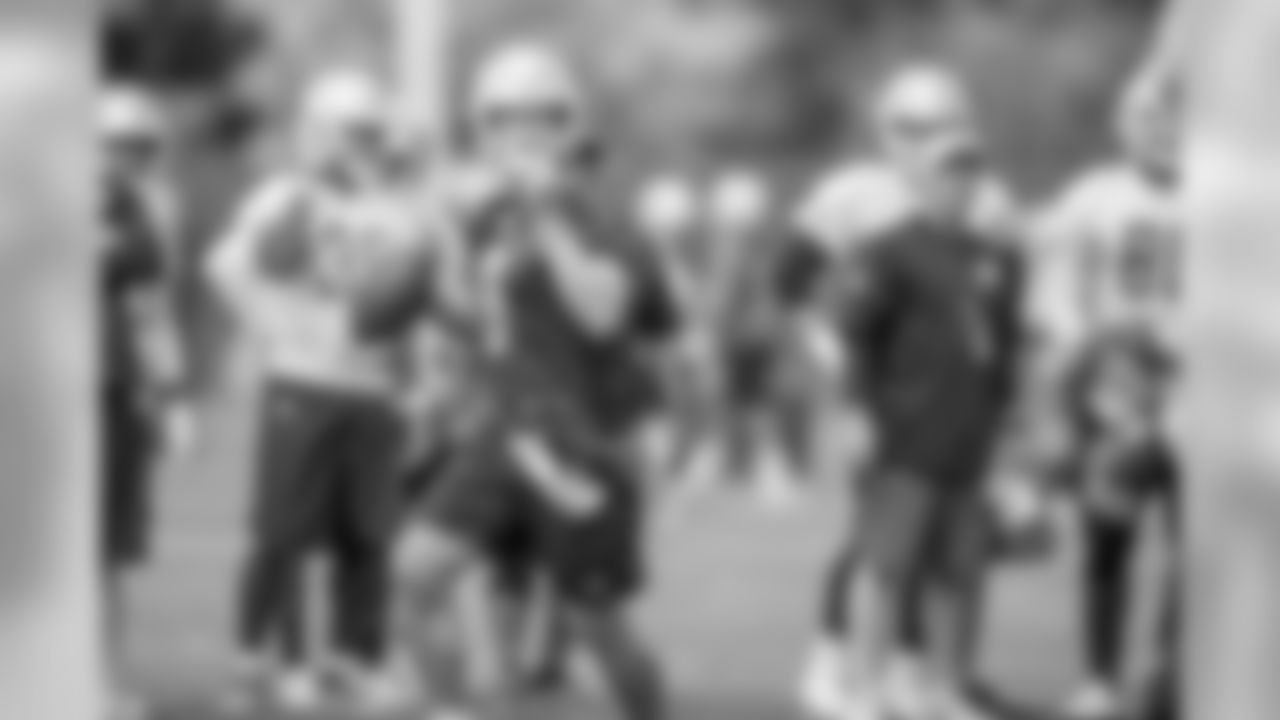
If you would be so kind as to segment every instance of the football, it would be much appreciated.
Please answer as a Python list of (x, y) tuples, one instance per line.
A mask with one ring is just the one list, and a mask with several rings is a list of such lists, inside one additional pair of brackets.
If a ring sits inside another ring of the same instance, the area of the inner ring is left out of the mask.
[(393, 339), (403, 334), (429, 310), (435, 298), (436, 265), (429, 249), (419, 244), (415, 247), (390, 250), (380, 254), (349, 288), (355, 333), (363, 339), (374, 341)]

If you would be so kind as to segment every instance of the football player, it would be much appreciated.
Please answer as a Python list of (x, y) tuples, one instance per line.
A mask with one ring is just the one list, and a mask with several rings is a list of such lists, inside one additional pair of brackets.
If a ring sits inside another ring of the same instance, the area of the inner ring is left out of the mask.
[(397, 692), (386, 669), (390, 544), (401, 491), (398, 462), (404, 425), (396, 402), (404, 383), (409, 341), (396, 326), (366, 313), (398, 276), (427, 272), (428, 244), (420, 219), (388, 182), (387, 99), (380, 82), (363, 70), (344, 68), (319, 74), (306, 89), (298, 115), (296, 151), (289, 164), (252, 190), (209, 260), (209, 278), (243, 329), (265, 375), (258, 442), (251, 542), (241, 589), (238, 644), (250, 680), (273, 677), (276, 699), (292, 710), (307, 710), (326, 700), (320, 676), (305, 664), (302, 599), (305, 559), (320, 550), (332, 557), (333, 635), (341, 684), (355, 704), (375, 710), (394, 702)]
[(841, 718), (878, 718), (902, 712), (888, 693), (892, 653), (899, 645), (906, 620), (929, 603), (927, 638), (934, 659), (924, 669), (929, 682), (923, 698), (928, 716), (952, 719), (983, 717), (971, 696), (977, 614), (992, 535), (986, 479), (1014, 393), (1022, 341), (1021, 260), (996, 229), (974, 221), (990, 173), (977, 137), (971, 102), (960, 80), (941, 67), (921, 66), (893, 75), (879, 99), (876, 120), (888, 140), (886, 154), (908, 191), (907, 214), (871, 239), (832, 295), (850, 391), (856, 392), (874, 442), (870, 470), (858, 485), (858, 561), (854, 564), (850, 611), (852, 683)]
[[(1148, 115), (1143, 97), (1132, 95), (1123, 99), (1118, 115), (1123, 158), (1085, 173), (1049, 211), (1044, 226), (1040, 311), (1052, 332), (1052, 361), (1064, 380), (1068, 412), (1075, 439), (1072, 469), (1085, 530), (1084, 641), (1090, 677), (1070, 703), (1072, 714), (1084, 718), (1109, 717), (1122, 710), (1126, 694), (1124, 670), (1130, 580), (1143, 517), (1155, 512), (1164, 518), (1169, 579), (1176, 575), (1181, 466), (1167, 426), (1167, 408), (1176, 386), (1178, 360), (1177, 319), (1181, 299), (1183, 227), (1178, 212), (1179, 178), (1175, 162), (1175, 127)], [(1170, 585), (1163, 598), (1168, 606), (1176, 594)]]
[(724, 173), (712, 184), (708, 205), (708, 227), (715, 258), (711, 314), (723, 380), (722, 422), (725, 432), (727, 470), (731, 479), (749, 482), (767, 504), (785, 505), (794, 491), (797, 474), (808, 457), (785, 426), (782, 386), (784, 366), (775, 298), (765, 283), (775, 255), (769, 245), (770, 190), (760, 175), (743, 169)]
[[(848, 373), (852, 372), (839, 332), (840, 306), (846, 302), (849, 283), (857, 281), (862, 255), (893, 228), (911, 219), (921, 201), (899, 162), (918, 145), (935, 120), (927, 93), (919, 113), (913, 107), (918, 101), (903, 102), (901, 112), (887, 113), (877, 124), (877, 154), (850, 160), (821, 177), (804, 197), (792, 222), (792, 237), (786, 245), (778, 279), (783, 302), (795, 309), (792, 326), (815, 367), (837, 391), (831, 395), (843, 396)], [(824, 583), (818, 624), (819, 636), (802, 677), (801, 703), (817, 716), (837, 716), (843, 705), (848, 592), (858, 556), (858, 533), (855, 527), (843, 542)], [(852, 475), (860, 484), (873, 438), (858, 403), (839, 402), (831, 411), (835, 415), (827, 431), (839, 452), (823, 452), (825, 473)], [(1007, 186), (988, 169), (983, 169), (964, 214), (970, 226), (996, 241), (1009, 241), (1018, 223), (1016, 204)], [(909, 611), (903, 629), (903, 645), (894, 666), (891, 695), (906, 715), (921, 704), (921, 669), (913, 651), (920, 636), (918, 619)]]
[(618, 224), (592, 197), (598, 153), (584, 90), (564, 59), (543, 44), (521, 43), (500, 49), (481, 66), (469, 105), (469, 140), (497, 180), (489, 200), (467, 226), (477, 320), (473, 363), (481, 370), (486, 407), (402, 536), (396, 564), (406, 605), (419, 620), (410, 626), (430, 691), (433, 718), (470, 718), (470, 697), (454, 671), (453, 629), (440, 612), (455, 582), (470, 569), (491, 561), (513, 535), (532, 552), (565, 604), (573, 637), (596, 654), (625, 717), (634, 720), (665, 718), (665, 700), (656, 664), (630, 621), (629, 604), (642, 585), (642, 500), (627, 436), (647, 408), (646, 378), (637, 359), (638, 345), (666, 331), (671, 310), (652, 273), (640, 269), (619, 237)]
[[(111, 670), (121, 654), (127, 621), (127, 577), (146, 558), (151, 525), (152, 479), (160, 451), (178, 450), (192, 438), (189, 411), (181, 400), (185, 370), (171, 292), (171, 263), (176, 230), (163, 168), (169, 133), (162, 111), (150, 97), (131, 89), (113, 89), (102, 99), (100, 125), (103, 154), (104, 243), (100, 269), (104, 352), (100, 401), (102, 441), (101, 497), (105, 583)], [(142, 711), (137, 701), (120, 694), (112, 717), (137, 717)]]
[(650, 242), (654, 254), (686, 321), (679, 336), (661, 360), (665, 377), (667, 420), (661, 440), (660, 462), (655, 463), (656, 475), (683, 484), (687, 480), (693, 485), (710, 478), (714, 468), (700, 467), (719, 444), (714, 339), (706, 323), (689, 321), (696, 315), (705, 260), (703, 210), (698, 193), (689, 179), (675, 175), (663, 175), (654, 178), (640, 188), (636, 201), (636, 227)]

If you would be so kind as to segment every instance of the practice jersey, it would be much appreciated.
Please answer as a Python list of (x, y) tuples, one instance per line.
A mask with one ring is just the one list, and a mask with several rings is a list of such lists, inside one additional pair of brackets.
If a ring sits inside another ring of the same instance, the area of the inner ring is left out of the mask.
[(856, 389), (867, 406), (880, 436), (882, 460), (903, 469), (918, 470), (928, 477), (966, 476), (984, 464), (1013, 402), (1023, 344), (1022, 321), (1023, 266), (1018, 251), (963, 226), (920, 218), (900, 224), (869, 247), (860, 264), (859, 292), (849, 296), (840, 309), (839, 325), (848, 356), (856, 359)]
[[(792, 222), (793, 228), (804, 240), (816, 244), (827, 260), (840, 260), (856, 256), (868, 243), (889, 233), (894, 227), (910, 220), (919, 208), (919, 204), (906, 180), (891, 166), (883, 162), (859, 161), (837, 170), (820, 179), (809, 194), (802, 200)], [(1017, 202), (1006, 184), (993, 175), (980, 180), (969, 213), (970, 227), (987, 237), (1000, 240), (1015, 235), (1018, 218)]]
[[(589, 201), (567, 204), (555, 210), (564, 231), (572, 233), (593, 252), (603, 253), (622, 268), (633, 290), (623, 325), (606, 336), (594, 335), (581, 326), (547, 261), (530, 252), (512, 258), (504, 273), (480, 278), (481, 282), (496, 283), (485, 303), (499, 303), (496, 314), (484, 313), (480, 322), (499, 325), (504, 342), (486, 349), (490, 362), (489, 386), (506, 396), (503, 401), (521, 406), (512, 415), (531, 409), (556, 408), (566, 425), (580, 424), (583, 433), (614, 439), (624, 433), (654, 402), (655, 380), (642, 355), (642, 344), (673, 331), (676, 313), (655, 261), (646, 256), (627, 225)], [(519, 218), (521, 207), (508, 205), (493, 210), (508, 217), (492, 218), (479, 229), (508, 234), (508, 238), (480, 239), (479, 264), (486, 264), (485, 255), (508, 252), (514, 247), (529, 247), (532, 239), (514, 235), (539, 231)]]
[(371, 339), (356, 331), (354, 304), (362, 288), (378, 281), (380, 273), (388, 272), (389, 265), (410, 256), (415, 244), (430, 242), (431, 229), (420, 211), (406, 198), (386, 190), (340, 191), (294, 175), (268, 179), (247, 198), (213, 259), (214, 279), (252, 337), (267, 373), (346, 390), (384, 394), (397, 388), (406, 373), (408, 348), (401, 338)]
[(1181, 298), (1183, 238), (1175, 192), (1146, 177), (1135, 167), (1117, 165), (1088, 173), (1068, 189), (1064, 197), (1050, 210), (1042, 228), (1036, 303), (1038, 321), (1053, 342), (1062, 348), (1079, 347), (1102, 335), (1122, 330), (1132, 330), (1167, 340)]

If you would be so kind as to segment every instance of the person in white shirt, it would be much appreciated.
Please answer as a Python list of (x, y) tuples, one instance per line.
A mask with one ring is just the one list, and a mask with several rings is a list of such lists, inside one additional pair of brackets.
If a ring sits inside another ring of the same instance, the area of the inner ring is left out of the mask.
[(305, 710), (325, 701), (320, 677), (305, 665), (301, 604), (304, 562), (314, 551), (326, 551), (333, 560), (333, 640), (346, 688), (357, 703), (377, 708), (392, 702), (395, 692), (386, 671), (389, 552), (401, 490), (399, 461), (404, 427), (398, 401), (411, 367), (405, 324), (369, 315), (382, 293), (407, 285), (403, 277), (431, 273), (429, 232), (419, 213), (392, 184), (387, 163), (389, 111), (385, 92), (374, 76), (357, 69), (341, 69), (318, 75), (301, 102), (295, 160), (251, 191), (208, 261), (209, 278), (242, 329), (264, 375), (257, 454), (253, 534), (243, 580), (237, 640), (250, 672), (279, 669), (278, 697), (288, 708)]
[[(1082, 644), (1085, 650), (1088, 678), (1069, 704), (1073, 717), (1102, 719), (1123, 711), (1133, 700), (1125, 670), (1132, 574), (1144, 517), (1154, 511), (1162, 517), (1171, 580), (1178, 564), (1181, 503), (1181, 463), (1167, 420), (1181, 355), (1178, 327), (1183, 298), (1185, 252), (1175, 129), (1170, 122), (1152, 122), (1133, 95), (1123, 98), (1117, 116), (1122, 157), (1084, 172), (1050, 208), (1041, 225), (1037, 311), (1044, 329), (1048, 380), (1060, 382), (1067, 430), (1073, 440), (1066, 472), (1081, 511), (1084, 551)], [(1174, 642), (1173, 611), (1168, 609), (1162, 642)], [(1171, 581), (1161, 594), (1165, 605), (1172, 605), (1176, 592)], [(1172, 647), (1160, 647), (1161, 662), (1171, 662)]]

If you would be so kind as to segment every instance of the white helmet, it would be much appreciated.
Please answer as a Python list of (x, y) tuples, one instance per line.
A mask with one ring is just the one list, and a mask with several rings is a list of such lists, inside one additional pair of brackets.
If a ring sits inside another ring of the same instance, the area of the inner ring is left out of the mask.
[(882, 138), (889, 144), (911, 144), (916, 138), (908, 136), (916, 129), (938, 137), (918, 139), (929, 141), (939, 139), (949, 144), (956, 142), (958, 136), (973, 136), (974, 116), (972, 100), (961, 79), (954, 73), (939, 65), (918, 65), (901, 70), (892, 77), (880, 93), (875, 104), (875, 124)]
[(636, 220), (639, 227), (652, 238), (667, 238), (682, 235), (689, 232), (698, 222), (698, 208), (694, 190), (685, 179), (677, 176), (663, 176), (653, 180), (643, 188), (637, 201)]
[(157, 101), (150, 95), (137, 88), (122, 87), (107, 90), (101, 100), (99, 108), (99, 131), (103, 139), (110, 141), (140, 141), (161, 142), (167, 133), (167, 122)]
[(343, 68), (326, 72), (314, 78), (305, 90), (300, 111), (300, 120), (311, 128), (322, 128), (339, 131), (367, 128), (381, 128), (387, 126), (390, 108), (389, 99), (382, 83), (372, 74), (355, 68)]
[(568, 130), (581, 140), (587, 133), (587, 106), (580, 80), (571, 69), (566, 58), (550, 46), (535, 42), (520, 42), (504, 46), (489, 56), (480, 68), (469, 97), (469, 107), (472, 121), (482, 121), (493, 114), (511, 110), (553, 109), (564, 112), (569, 125)]
[(770, 205), (769, 189), (765, 181), (759, 174), (744, 170), (736, 170), (724, 175), (714, 184), (709, 201), (709, 218), (718, 228), (726, 230), (743, 231), (749, 230), (765, 221)]

